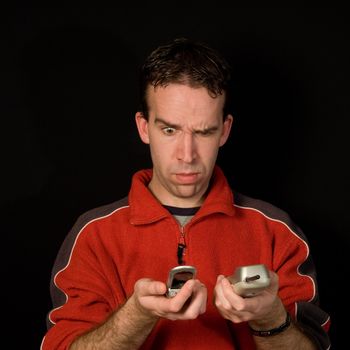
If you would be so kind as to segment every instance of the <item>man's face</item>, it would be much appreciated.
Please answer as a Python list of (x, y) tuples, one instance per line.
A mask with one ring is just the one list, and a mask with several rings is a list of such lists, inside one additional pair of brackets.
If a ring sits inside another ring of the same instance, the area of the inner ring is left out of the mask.
[(180, 84), (171, 84), (165, 87), (148, 87), (149, 120), (144, 119), (141, 113), (136, 113), (136, 121), (141, 140), (149, 145), (153, 164), (153, 175), (149, 187), (152, 192), (162, 204), (181, 207), (191, 207), (198, 206), (203, 202), (205, 193), (208, 187), (219, 149), (227, 141), (232, 123), (232, 119), (230, 115), (223, 121), (223, 108), (225, 96), (221, 95), (215, 98), (211, 97), (205, 88), (193, 88)]

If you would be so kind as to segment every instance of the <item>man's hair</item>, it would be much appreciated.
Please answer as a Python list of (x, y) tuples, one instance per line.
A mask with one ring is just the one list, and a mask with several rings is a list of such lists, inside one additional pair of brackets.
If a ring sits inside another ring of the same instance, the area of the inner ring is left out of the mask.
[(203, 87), (207, 89), (210, 96), (215, 97), (222, 94), (225, 94), (224, 118), (228, 114), (227, 107), (227, 96), (231, 75), (231, 68), (225, 58), (212, 48), (201, 42), (195, 41), (185, 38), (177, 38), (172, 41), (155, 49), (147, 58), (140, 71), (140, 110), (146, 119), (148, 119), (147, 88), (151, 86), (155, 87), (160, 86), (164, 87), (172, 83), (184, 84), (194, 88)]

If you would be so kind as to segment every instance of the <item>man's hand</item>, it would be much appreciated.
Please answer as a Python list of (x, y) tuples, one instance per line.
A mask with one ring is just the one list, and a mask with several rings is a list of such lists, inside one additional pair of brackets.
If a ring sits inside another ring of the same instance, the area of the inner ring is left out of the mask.
[(176, 296), (171, 298), (166, 297), (165, 294), (167, 289), (165, 283), (148, 279), (141, 279), (136, 282), (134, 289), (134, 293), (131, 298), (134, 302), (138, 310), (142, 313), (150, 316), (166, 318), (172, 320), (179, 320), (194, 319), (206, 311), (207, 293), (206, 287), (197, 279), (192, 279), (187, 281)]
[(218, 276), (216, 285), (214, 291), (214, 303), (220, 313), (224, 318), (236, 323), (247, 321), (254, 328), (268, 329), (273, 328), (283, 323), (286, 317), (286, 312), (282, 303), (277, 294), (278, 292), (278, 275), (270, 270), (270, 278), (271, 282), (269, 287), (254, 297), (244, 298), (236, 294), (232, 285), (227, 278), (222, 275)]

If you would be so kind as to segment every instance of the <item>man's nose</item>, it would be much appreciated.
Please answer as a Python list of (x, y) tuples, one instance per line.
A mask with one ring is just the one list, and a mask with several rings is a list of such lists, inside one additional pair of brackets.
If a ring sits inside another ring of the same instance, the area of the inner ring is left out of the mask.
[(197, 158), (196, 157), (196, 150), (195, 135), (192, 135), (194, 134), (188, 132), (184, 132), (181, 136), (178, 141), (177, 150), (177, 159), (182, 161), (186, 163), (190, 163)]

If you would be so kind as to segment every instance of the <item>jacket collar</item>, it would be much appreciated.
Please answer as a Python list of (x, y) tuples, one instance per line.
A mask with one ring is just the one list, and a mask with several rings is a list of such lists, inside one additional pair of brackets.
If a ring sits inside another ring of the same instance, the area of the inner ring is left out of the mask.
[[(164, 208), (148, 189), (148, 185), (152, 177), (152, 169), (145, 169), (135, 173), (132, 179), (132, 183), (129, 195), (129, 200), (131, 215), (130, 219), (131, 223), (137, 225), (155, 222), (169, 216), (169, 212)], [(209, 191), (205, 200), (199, 211), (195, 215), (196, 219), (215, 213), (222, 213), (230, 216), (234, 215), (233, 195), (230, 187), (221, 169), (216, 164), (209, 187)]]

